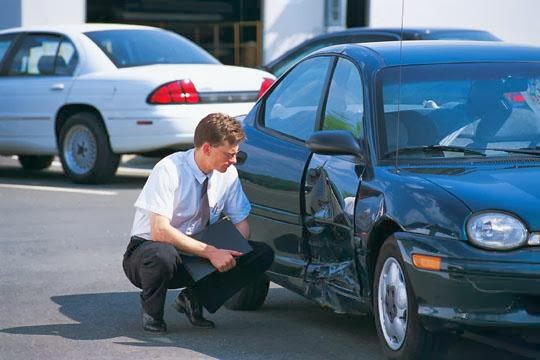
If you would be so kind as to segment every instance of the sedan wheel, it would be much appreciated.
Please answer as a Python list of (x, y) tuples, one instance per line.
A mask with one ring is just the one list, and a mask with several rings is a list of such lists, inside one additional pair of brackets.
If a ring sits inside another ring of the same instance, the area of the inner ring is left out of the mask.
[(110, 147), (108, 135), (103, 126), (100, 119), (95, 115), (91, 113), (79, 113), (70, 117), (61, 129), (60, 134), (60, 156), (64, 170), (74, 182), (85, 183), (103, 183), (112, 177), (117, 170), (120, 158), (120, 155), (113, 153)]
[(54, 157), (49, 155), (19, 155), (18, 158), (19, 162), (24, 170), (28, 170), (33, 171), (43, 170), (47, 168), (51, 165)]
[(407, 292), (403, 272), (397, 260), (393, 258), (387, 258), (384, 263), (382, 271), (380, 275), (378, 297), (378, 307), (379, 317), (386, 344), (393, 350), (399, 349), (403, 344), (407, 328), (407, 318), (408, 314), (407, 303)]
[(257, 310), (263, 305), (269, 290), (269, 284), (270, 282), (266, 275), (262, 275), (250, 284), (242, 289), (234, 295), (225, 303), (225, 307), (231, 310)]
[(373, 289), (374, 297), (374, 311), (377, 333), (383, 345), (383, 354), (390, 359), (432, 359), (445, 354), (448, 336), (442, 336), (438, 333), (430, 332), (423, 327), (418, 316), (418, 307), (414, 293), (406, 272), (404, 263), (395, 238), (391, 235), (381, 247), (376, 263)]
[(97, 142), (95, 137), (87, 127), (80, 125), (76, 125), (71, 127), (65, 136), (64, 141), (63, 153), (67, 165), (71, 171), (78, 175), (82, 175), (88, 172), (94, 168), (97, 158)]

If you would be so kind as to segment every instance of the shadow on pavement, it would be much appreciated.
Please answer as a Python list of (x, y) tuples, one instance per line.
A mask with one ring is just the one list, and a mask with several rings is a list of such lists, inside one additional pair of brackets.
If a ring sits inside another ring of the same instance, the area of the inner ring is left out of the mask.
[[(320, 358), (321, 350), (308, 345), (315, 340), (341, 343), (350, 350), (360, 346), (372, 354), (372, 359), (380, 359), (378, 343), (374, 340), (376, 336), (373, 324), (369, 317), (341, 316), (336, 315), (300, 298), (284, 289), (272, 288), (269, 295), (269, 302), (258, 311), (241, 312), (231, 311), (223, 308), (208, 317), (216, 322), (216, 329), (198, 329), (191, 326), (183, 314), (176, 313), (170, 305), (176, 295), (176, 291), (169, 291), (165, 311), (165, 320), (170, 331), (165, 335), (154, 335), (145, 333), (141, 328), (140, 321), (139, 292), (122, 292), (55, 296), (50, 299), (60, 306), (59, 311), (77, 323), (24, 326), (1, 329), (0, 332), (21, 335), (52, 335), (74, 340), (90, 341), (94, 340), (111, 339), (118, 345), (144, 347), (167, 346), (184, 348), (221, 359), (256, 358), (275, 358), (281, 351), (284, 358), (287, 354), (302, 355), (313, 358)], [(341, 358), (355, 358), (346, 356), (337, 356)]]

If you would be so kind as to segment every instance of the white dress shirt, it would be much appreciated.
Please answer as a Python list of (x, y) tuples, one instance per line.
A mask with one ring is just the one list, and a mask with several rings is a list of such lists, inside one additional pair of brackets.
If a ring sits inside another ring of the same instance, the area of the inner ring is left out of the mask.
[(171, 225), (186, 235), (190, 235), (203, 229), (202, 218), (200, 213), (202, 185), (206, 176), (208, 176), (208, 198), (210, 210), (210, 223), (216, 222), (222, 213), (228, 216), (234, 224), (238, 223), (247, 217), (251, 209), (249, 202), (241, 186), (236, 168), (232, 165), (224, 173), (213, 171), (207, 175), (202, 172), (197, 165), (194, 158), (194, 149), (183, 152), (177, 152), (166, 157), (156, 164), (134, 205), (136, 210), (131, 234), (147, 239), (152, 241), (149, 218), (150, 212), (158, 214), (170, 219)]

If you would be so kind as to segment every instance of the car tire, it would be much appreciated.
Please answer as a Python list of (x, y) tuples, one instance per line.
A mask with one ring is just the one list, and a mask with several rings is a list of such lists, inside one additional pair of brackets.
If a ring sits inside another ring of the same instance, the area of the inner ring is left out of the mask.
[(263, 305), (268, 293), (270, 280), (265, 275), (263, 275), (242, 289), (234, 295), (225, 303), (225, 307), (231, 310), (257, 310)]
[(35, 171), (43, 170), (49, 167), (52, 163), (54, 156), (46, 155), (18, 155), (18, 160), (24, 170)]
[(110, 179), (115, 173), (118, 167), (120, 159), (120, 155), (113, 153), (110, 146), (108, 135), (101, 121), (95, 114), (87, 112), (82, 112), (70, 116), (61, 129), (59, 138), (60, 156), (64, 170), (71, 180), (77, 183), (103, 183)]
[(442, 334), (428, 331), (422, 325), (418, 316), (418, 308), (415, 295), (406, 272), (397, 243), (394, 237), (390, 236), (381, 247), (376, 265), (373, 289), (373, 297), (375, 321), (377, 333), (382, 345), (384, 355), (389, 359), (434, 359), (445, 354), (447, 347), (446, 338)]

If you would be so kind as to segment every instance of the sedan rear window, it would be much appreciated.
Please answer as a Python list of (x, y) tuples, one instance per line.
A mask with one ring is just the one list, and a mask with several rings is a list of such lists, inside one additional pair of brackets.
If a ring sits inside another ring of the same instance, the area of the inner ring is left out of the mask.
[(94, 31), (85, 33), (113, 62), (118, 68), (158, 64), (219, 64), (219, 61), (197, 45), (185, 38), (172, 32), (156, 30), (107, 30), (103, 31)]

